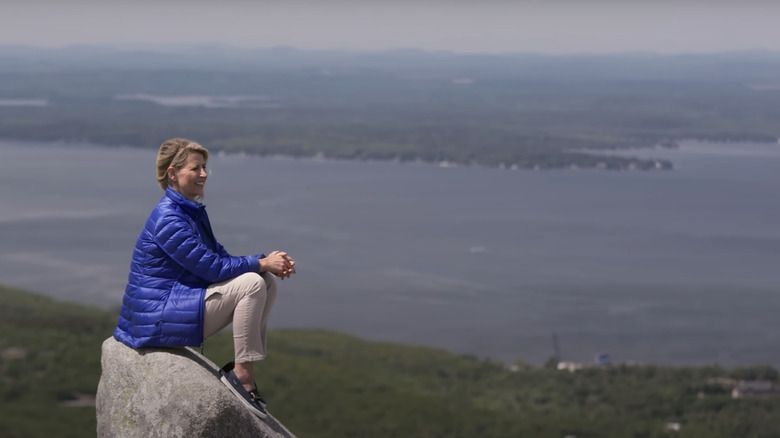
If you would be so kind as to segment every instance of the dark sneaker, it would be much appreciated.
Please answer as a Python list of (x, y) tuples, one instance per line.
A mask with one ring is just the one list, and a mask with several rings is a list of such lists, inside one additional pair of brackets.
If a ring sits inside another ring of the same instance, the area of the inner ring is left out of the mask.
[(251, 391), (247, 391), (237, 377), (232, 369), (226, 372), (224, 367), (220, 372), (221, 376), (221, 380), (243, 403), (252, 413), (262, 419), (267, 418), (268, 414), (265, 408), (265, 404), (256, 388)]
[[(261, 404), (265, 411), (267, 412), (267, 402), (263, 399), (258, 390), (256, 382), (253, 382), (254, 388), (250, 391), (250, 395)], [(234, 368), (234, 362), (231, 361), (221, 368), (220, 375), (225, 375), (230, 373)]]

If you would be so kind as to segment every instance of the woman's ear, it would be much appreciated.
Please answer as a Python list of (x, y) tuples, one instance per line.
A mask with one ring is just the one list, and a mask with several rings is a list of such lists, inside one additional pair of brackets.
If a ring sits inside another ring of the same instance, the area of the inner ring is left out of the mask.
[(175, 177), (175, 170), (173, 167), (169, 167), (167, 170), (167, 174), (169, 181), (174, 182), (175, 182), (176, 178)]

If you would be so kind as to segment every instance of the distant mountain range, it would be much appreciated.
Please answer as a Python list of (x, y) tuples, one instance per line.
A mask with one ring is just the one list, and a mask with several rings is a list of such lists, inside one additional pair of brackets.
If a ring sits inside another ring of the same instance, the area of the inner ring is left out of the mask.
[(776, 80), (780, 72), (780, 53), (758, 51), (709, 54), (667, 55), (644, 53), (577, 55), (547, 55), (527, 53), (507, 54), (459, 54), (443, 51), (432, 52), (415, 49), (403, 49), (383, 51), (303, 50), (291, 47), (245, 48), (215, 43), (150, 46), (69, 46), (62, 48), (41, 48), (13, 45), (0, 46), (0, 72), (95, 70), (163, 70), (189, 68), (200, 70), (233, 71), (274, 71), (296, 69), (330, 69), (337, 71), (356, 69), (411, 73), (423, 75), (470, 76), (520, 78), (548, 81), (562, 80), (591, 81), (622, 80), (657, 80), (736, 81)]

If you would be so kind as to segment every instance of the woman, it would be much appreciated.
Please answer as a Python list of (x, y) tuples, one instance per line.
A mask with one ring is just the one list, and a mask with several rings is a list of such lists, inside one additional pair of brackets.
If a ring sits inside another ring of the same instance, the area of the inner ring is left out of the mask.
[(276, 295), (275, 276), (283, 279), (295, 273), (295, 262), (284, 252), (274, 251), (267, 255), (261, 254), (239, 257), (231, 256), (215, 238), (203, 204), (204, 188), (208, 175), (207, 169), (208, 151), (198, 143), (174, 137), (161, 145), (157, 158), (157, 179), (165, 194), (151, 213), (137, 240), (133, 253), (128, 281), (114, 337), (130, 347), (202, 346), (203, 340), (233, 322), (235, 363), (222, 369), (222, 381), (260, 418), (266, 417), (265, 405), (254, 382), (253, 363), (266, 357), (266, 329)]

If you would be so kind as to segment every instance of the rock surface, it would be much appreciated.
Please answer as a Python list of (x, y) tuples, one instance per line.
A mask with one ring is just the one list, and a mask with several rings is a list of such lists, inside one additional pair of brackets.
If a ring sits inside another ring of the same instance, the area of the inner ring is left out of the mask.
[(102, 345), (102, 373), (98, 388), (96, 401), (97, 421), (97, 434), (98, 438), (119, 437), (167, 438), (174, 437), (240, 437), (295, 438), (292, 434), (271, 416), (263, 420), (252, 414), (241, 402), (219, 379), (219, 367), (190, 348), (152, 348), (132, 349), (110, 337)]

